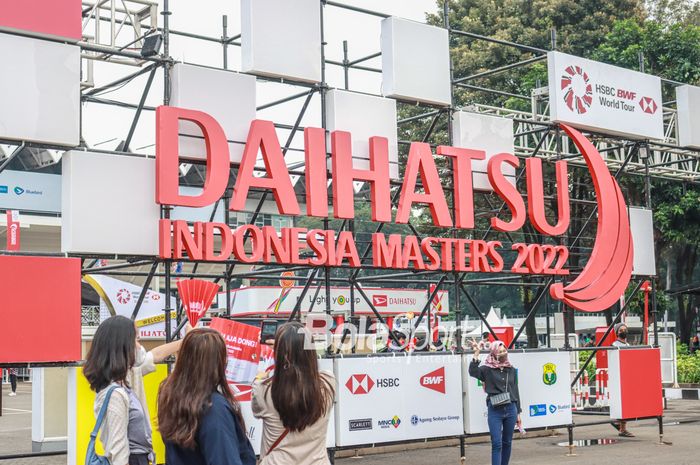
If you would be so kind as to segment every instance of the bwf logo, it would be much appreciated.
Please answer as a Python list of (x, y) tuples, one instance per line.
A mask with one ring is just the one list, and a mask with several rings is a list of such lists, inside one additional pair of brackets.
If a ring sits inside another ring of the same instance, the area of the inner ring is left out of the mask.
[(445, 371), (444, 366), (438, 369), (424, 375), (420, 377), (420, 383), (423, 387), (445, 394), (446, 390), (445, 375)]

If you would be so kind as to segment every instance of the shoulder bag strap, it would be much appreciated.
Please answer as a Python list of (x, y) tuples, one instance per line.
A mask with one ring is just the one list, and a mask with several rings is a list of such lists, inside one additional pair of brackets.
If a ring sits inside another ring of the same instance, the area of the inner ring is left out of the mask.
[(97, 417), (95, 426), (90, 436), (93, 440), (96, 438), (102, 423), (104, 419), (111, 396), (114, 391), (118, 386), (111, 386), (108, 391), (106, 395), (99, 413)]
[(290, 429), (286, 428), (285, 429), (279, 436), (269, 449), (265, 455), (269, 455), (282, 441), (288, 434)]

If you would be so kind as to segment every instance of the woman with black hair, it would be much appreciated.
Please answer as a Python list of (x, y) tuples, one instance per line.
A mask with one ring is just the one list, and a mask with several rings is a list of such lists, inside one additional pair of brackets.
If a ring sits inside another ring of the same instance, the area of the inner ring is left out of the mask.
[(317, 356), (312, 344), (310, 332), (299, 322), (288, 322), (279, 327), (275, 339), (275, 368), (273, 377), (256, 381), (253, 385), (252, 409), (255, 417), (263, 420), (262, 444), (260, 465), (325, 465), (330, 464), (326, 449), (326, 434), (329, 416), (335, 398), (335, 379), (333, 373), (326, 371), (319, 372)]
[(179, 349), (181, 341), (164, 344), (148, 352), (139, 344), (135, 324), (131, 319), (121, 316), (113, 316), (101, 323), (95, 334), (83, 369), (83, 373), (96, 395), (94, 409), (96, 417), (111, 387), (115, 387), (111, 395), (101, 429), (100, 438), (105, 450), (105, 456), (111, 465), (147, 465), (155, 462), (152, 448), (150, 418), (147, 406), (143, 384), (143, 376), (155, 371), (155, 364), (175, 353)]

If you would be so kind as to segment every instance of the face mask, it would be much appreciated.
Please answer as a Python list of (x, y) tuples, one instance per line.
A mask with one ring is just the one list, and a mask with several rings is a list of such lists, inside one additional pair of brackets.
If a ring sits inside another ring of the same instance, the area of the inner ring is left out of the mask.
[(627, 334), (627, 332), (625, 331), (620, 331), (618, 336), (623, 339), (626, 338)]
[(145, 360), (146, 354), (147, 352), (143, 346), (139, 345), (137, 351), (136, 350), (135, 362), (135, 366), (139, 366), (143, 364)]

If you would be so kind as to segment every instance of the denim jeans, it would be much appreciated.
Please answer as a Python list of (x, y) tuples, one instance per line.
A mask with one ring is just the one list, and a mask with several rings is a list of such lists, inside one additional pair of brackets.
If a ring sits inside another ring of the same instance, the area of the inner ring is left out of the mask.
[(511, 403), (503, 407), (492, 407), (489, 402), (488, 407), (488, 422), (491, 440), (492, 450), (492, 465), (508, 465), (511, 453), (512, 440), (517, 419), (517, 409), (515, 403)]

